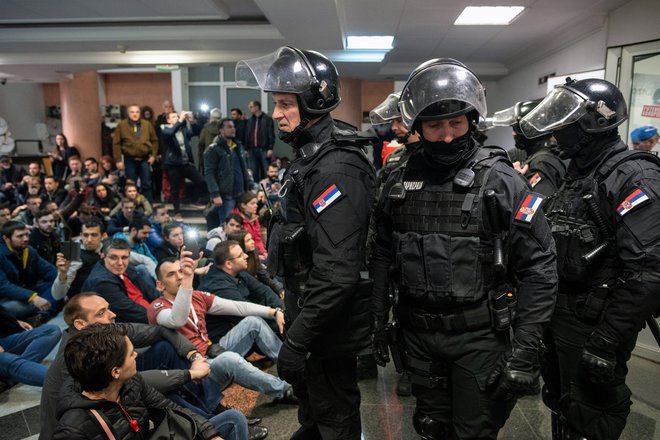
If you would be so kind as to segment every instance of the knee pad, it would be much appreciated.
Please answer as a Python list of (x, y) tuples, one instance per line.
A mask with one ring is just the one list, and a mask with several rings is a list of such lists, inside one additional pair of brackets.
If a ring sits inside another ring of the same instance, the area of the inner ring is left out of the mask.
[(429, 416), (422, 414), (415, 410), (413, 417), (413, 425), (416, 431), (421, 437), (424, 440), (450, 440), (450, 430), (449, 426), (445, 425)]

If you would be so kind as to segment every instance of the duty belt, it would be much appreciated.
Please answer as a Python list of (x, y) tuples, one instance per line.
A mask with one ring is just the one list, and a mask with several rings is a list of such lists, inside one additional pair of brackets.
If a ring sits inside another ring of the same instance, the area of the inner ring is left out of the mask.
[(490, 312), (487, 301), (483, 301), (475, 307), (446, 314), (431, 314), (421, 309), (410, 308), (403, 306), (398, 310), (398, 317), (404, 325), (409, 325), (415, 328), (428, 331), (441, 331), (445, 332), (456, 331), (463, 331), (473, 329), (488, 327), (491, 323), (490, 316)]

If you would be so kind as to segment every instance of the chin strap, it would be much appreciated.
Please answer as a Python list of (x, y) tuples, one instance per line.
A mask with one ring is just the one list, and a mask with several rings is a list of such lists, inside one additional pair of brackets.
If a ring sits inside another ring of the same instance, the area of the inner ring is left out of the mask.
[(293, 146), (296, 142), (307, 125), (311, 121), (307, 118), (303, 118), (299, 124), (295, 129), (290, 132), (284, 132), (280, 131), (279, 136), (280, 140)]

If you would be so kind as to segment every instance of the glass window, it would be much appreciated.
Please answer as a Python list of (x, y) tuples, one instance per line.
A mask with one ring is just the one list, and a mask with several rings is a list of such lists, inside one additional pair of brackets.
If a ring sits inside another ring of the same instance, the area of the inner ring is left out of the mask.
[(196, 66), (188, 68), (188, 82), (220, 82), (220, 70), (219, 66)]
[(202, 105), (207, 105), (209, 109), (216, 107), (220, 108), (220, 86), (199, 86), (191, 85), (189, 88), (189, 100), (190, 108), (185, 110), (197, 112), (201, 110)]
[[(643, 126), (652, 126), (660, 130), (660, 53), (653, 53), (633, 57), (633, 75), (630, 104), (629, 112), (630, 116), (628, 131), (630, 133), (637, 128)], [(629, 134), (628, 143), (632, 148), (632, 141)], [(656, 151), (660, 150), (659, 146), (656, 144), (653, 150)]]
[(235, 81), (235, 63), (230, 63), (232, 64), (220, 64), (223, 69), (223, 79), (226, 83), (227, 82)]

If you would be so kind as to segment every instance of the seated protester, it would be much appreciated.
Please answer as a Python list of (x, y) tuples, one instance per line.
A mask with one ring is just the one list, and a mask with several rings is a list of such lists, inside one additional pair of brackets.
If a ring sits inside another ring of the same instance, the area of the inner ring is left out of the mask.
[(238, 206), (231, 212), (240, 215), (243, 221), (243, 229), (251, 233), (261, 258), (265, 258), (267, 254), (261, 237), (261, 226), (258, 218), (257, 209), (258, 204), (256, 194), (252, 192), (248, 191), (238, 195)]
[(23, 202), (26, 201), (28, 196), (33, 195), (41, 195), (43, 186), (40, 178), (31, 176), (25, 176), (23, 182), (18, 186), (17, 193), (19, 202)]
[(69, 191), (73, 190), (76, 186), (77, 181), (79, 186), (83, 188), (86, 187), (86, 182), (84, 178), (84, 172), (83, 163), (80, 156), (75, 155), (68, 158), (68, 163), (70, 172), (65, 180), (65, 189)]
[[(232, 382), (274, 397), (280, 402), (293, 403), (295, 399), (290, 385), (278, 378), (262, 371), (241, 359), (256, 345), (265, 356), (276, 361), (282, 343), (262, 318), (271, 318), (281, 334), (283, 332), (284, 318), (281, 308), (271, 308), (250, 303), (223, 299), (206, 292), (193, 291), (192, 282), (197, 262), (190, 258), (191, 253), (186, 251), (181, 261), (171, 257), (162, 261), (157, 268), (158, 279), (157, 286), (164, 296), (152, 302), (148, 312), (150, 323), (176, 329), (194, 344), (200, 353), (215, 357), (211, 363), (211, 377), (224, 391)], [(211, 339), (206, 330), (206, 322), (207, 314), (220, 315), (247, 316), (236, 326), (219, 339)]]
[(101, 167), (101, 173), (104, 175), (100, 182), (108, 185), (117, 194), (122, 186), (123, 187), (125, 180), (125, 174), (123, 169), (119, 170), (117, 167), (114, 157), (110, 155), (104, 155), (100, 157)]
[(241, 230), (228, 235), (228, 239), (236, 241), (241, 247), (244, 253), (248, 254), (248, 266), (246, 270), (249, 274), (256, 278), (262, 283), (266, 285), (279, 295), (279, 296), (283, 301), (285, 292), (283, 284), (281, 282), (270, 276), (265, 267), (261, 262), (253, 239), (250, 233), (243, 230)]
[(99, 170), (99, 165), (97, 160), (93, 157), (87, 157), (84, 162), (85, 171), (83, 172), (83, 176), (88, 186), (94, 187), (96, 185), (100, 182), (101, 176)]
[(34, 219), (36, 214), (41, 210), (42, 203), (43, 201), (41, 196), (37, 194), (33, 194), (28, 196), (25, 202), (25, 205), (20, 206), (15, 209), (15, 212), (20, 210), (20, 213), (12, 218), (12, 220), (20, 222), (26, 225), (31, 228), (34, 223)]
[[(130, 181), (126, 183), (124, 190), (124, 196), (126, 199), (134, 201), (135, 205), (135, 211), (138, 215), (148, 217), (152, 214), (153, 211), (152, 206), (145, 196), (141, 194), (139, 194), (137, 186), (134, 182)], [(111, 212), (110, 215), (113, 216), (117, 213), (122, 209), (121, 205), (117, 205)]]
[(29, 231), (26, 225), (15, 221), (9, 221), (3, 225), (0, 231), (3, 241), (0, 245), (0, 304), (17, 319), (23, 319), (38, 313), (36, 324), (45, 322), (57, 313), (57, 301), (51, 296), (51, 287), (57, 274), (56, 268), (39, 256), (35, 249), (28, 245), (29, 237)]
[(266, 192), (266, 196), (273, 202), (279, 200), (279, 196), (278, 193), (281, 187), (279, 175), (279, 166), (273, 162), (268, 165), (266, 177), (259, 182), (259, 189), (265, 188)]
[[(271, 289), (246, 272), (247, 266), (247, 256), (242, 250), (238, 242), (229, 240), (219, 243), (216, 247), (213, 254), (214, 263), (209, 270), (208, 274), (202, 277), (198, 290), (210, 292), (221, 298), (237, 301), (245, 301), (274, 308), (281, 308), (283, 303), (276, 293)], [(225, 334), (241, 320), (237, 318), (224, 316), (210, 316), (207, 320), (208, 331), (213, 340), (217, 340)]]
[[(201, 380), (208, 381), (209, 367), (205, 359), (198, 353), (193, 344), (178, 333), (161, 327), (142, 324), (125, 323), (119, 325), (126, 331), (129, 338), (136, 348), (149, 348), (138, 357), (137, 367), (146, 383), (184, 405), (192, 407), (177, 397), (177, 391), (182, 387), (191, 385), (191, 380)], [(50, 440), (57, 424), (56, 409), (62, 384), (70, 377), (64, 361), (64, 352), (72, 336), (91, 325), (95, 324), (99, 325), (114, 324), (116, 317), (105, 300), (93, 292), (82, 292), (67, 303), (63, 310), (64, 320), (67, 326), (62, 335), (62, 341), (57, 354), (46, 375), (41, 396), (40, 415), (41, 429), (39, 439)]]
[(3, 202), (5, 203), (0, 203), (0, 227), (6, 223), (11, 220), (11, 213), (10, 204), (7, 202)]
[(68, 195), (68, 193), (64, 188), (60, 187), (60, 181), (54, 176), (46, 176), (44, 182), (44, 188), (41, 193), (42, 198), (44, 202), (48, 202), (55, 203), (58, 208), (63, 204)]
[(11, 158), (5, 154), (0, 154), (0, 192), (2, 200), (1, 201), (8, 201), (13, 203), (17, 203), (16, 192), (17, 186), (22, 180), (22, 179), (27, 173), (23, 167), (13, 164)]
[(161, 296), (147, 277), (129, 266), (130, 246), (125, 240), (113, 238), (104, 245), (104, 258), (96, 264), (82, 287), (84, 291), (95, 291), (109, 303), (117, 317), (118, 322), (148, 323), (147, 310), (150, 302)]
[(120, 199), (111, 188), (110, 186), (104, 183), (98, 183), (89, 194), (87, 201), (88, 206), (92, 209), (93, 212), (98, 212), (101, 217), (109, 221), (111, 211), (120, 203)]
[(34, 386), (42, 386), (48, 368), (41, 363), (60, 340), (61, 334), (59, 327), (49, 324), (33, 329), (31, 325), (25, 322), (17, 320), (0, 306), (0, 393), (18, 383), (23, 383)]
[(155, 263), (158, 263), (155, 257), (149, 249), (145, 242), (149, 235), (151, 228), (149, 221), (144, 217), (136, 217), (129, 223), (128, 232), (118, 232), (113, 235), (114, 238), (118, 238), (126, 240), (131, 245), (131, 251), (140, 255), (143, 255), (149, 258)]
[(80, 261), (72, 261), (66, 260), (63, 254), (58, 253), (56, 259), (56, 266), (58, 270), (58, 275), (55, 280), (52, 287), (52, 294), (54, 298), (61, 299), (67, 296), (70, 298), (82, 291), (82, 287), (94, 267), (101, 260), (102, 242), (107, 236), (104, 231), (102, 222), (97, 218), (93, 217), (83, 224), (82, 229), (81, 240)]
[(36, 214), (32, 231), (30, 232), (29, 245), (35, 249), (41, 257), (51, 264), (55, 264), (57, 253), (61, 252), (62, 243), (59, 235), (56, 231), (56, 225), (55, 218), (52, 212), (46, 209), (42, 209)]
[(146, 242), (152, 253), (163, 242), (162, 233), (162, 227), (166, 224), (172, 221), (167, 206), (160, 204), (154, 206), (153, 214), (149, 218), (151, 226), (151, 230)]
[(154, 251), (154, 256), (159, 263), (163, 261), (165, 258), (172, 257), (179, 258), (181, 249), (184, 243), (184, 235), (182, 225), (176, 222), (170, 222), (162, 227), (162, 232), (163, 242)]
[(242, 230), (243, 226), (242, 219), (238, 214), (231, 213), (224, 219), (224, 223), (219, 227), (211, 230), (207, 233), (207, 238), (208, 240), (205, 249), (205, 256), (212, 257), (216, 245), (222, 241), (226, 241), (229, 234)]
[(245, 419), (237, 419), (238, 426), (233, 423), (221, 426), (226, 429), (221, 432), (215, 427), (236, 414), (216, 416), (210, 421), (185, 408), (180, 407), (146, 384), (142, 376), (137, 374), (136, 363), (137, 355), (125, 329), (113, 324), (90, 326), (71, 337), (64, 352), (64, 359), (71, 378), (63, 385), (57, 410), (59, 422), (52, 439), (70, 440), (108, 438), (107, 431), (114, 432), (119, 440), (145, 439), (150, 427), (149, 408), (171, 408), (185, 413), (192, 418), (201, 437), (205, 439), (222, 440), (221, 435), (232, 435), (237, 428), (247, 434), (247, 425)]
[(94, 214), (91, 209), (88, 205), (83, 203), (78, 206), (75, 213), (77, 215), (69, 216), (64, 222), (63, 228), (68, 229), (70, 237), (76, 238), (80, 237), (82, 230), (82, 225), (88, 221), (92, 219), (96, 219), (103, 222), (105, 229), (105, 223), (102, 218)]
[(107, 233), (111, 236), (119, 232), (128, 232), (130, 222), (136, 217), (140, 217), (135, 212), (135, 208), (136, 206), (135, 201), (127, 198), (123, 198), (120, 203), (120, 211), (113, 214), (112, 213), (109, 222), (108, 220)]

